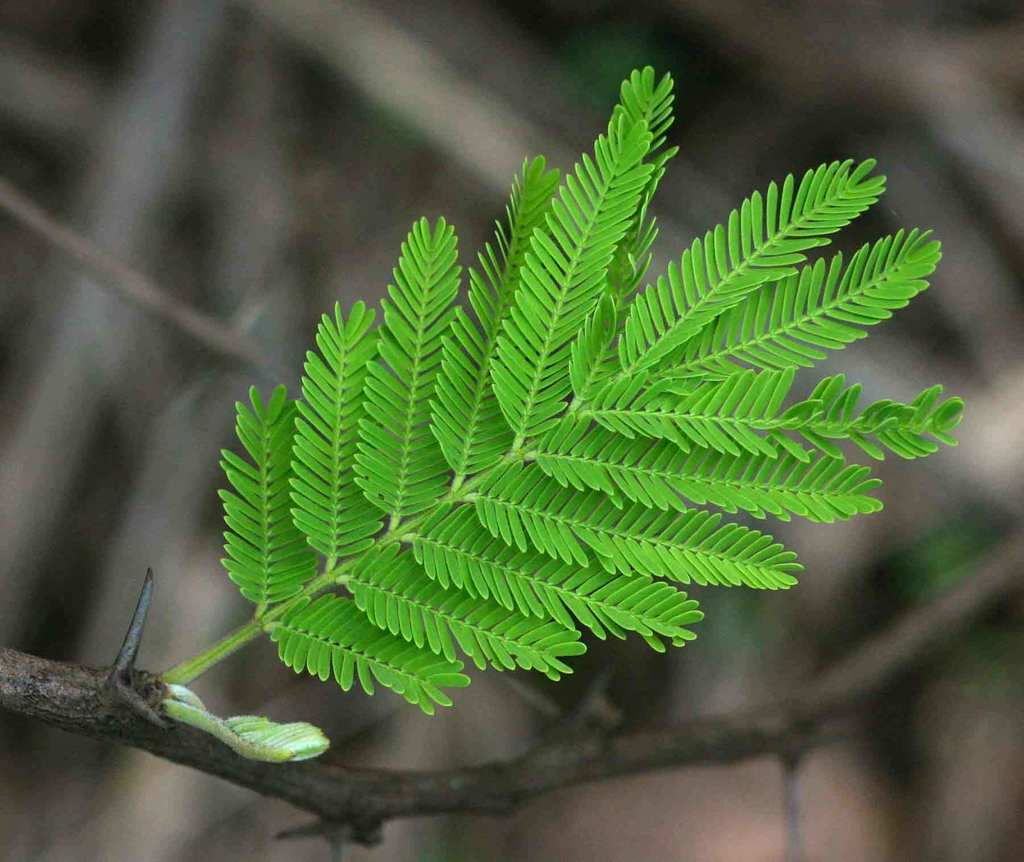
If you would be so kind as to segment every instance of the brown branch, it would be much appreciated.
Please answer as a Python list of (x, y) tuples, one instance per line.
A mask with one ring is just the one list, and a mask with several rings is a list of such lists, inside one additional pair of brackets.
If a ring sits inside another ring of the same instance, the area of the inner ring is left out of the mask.
[(5, 179), (0, 178), (0, 208), (80, 265), (92, 277), (132, 303), (172, 324), (176, 328), (218, 355), (237, 363), (258, 368), (266, 368), (266, 364), (253, 344), (215, 319), (170, 294), (146, 276), (97, 246), (85, 237), (59, 222)]
[[(524, 802), (558, 788), (630, 774), (695, 764), (728, 763), (763, 754), (799, 752), (825, 739), (825, 722), (859, 703), (893, 681), (932, 650), (947, 643), (1000, 601), (1023, 587), (1024, 533), (1013, 537), (972, 576), (932, 603), (914, 610), (862, 646), (798, 694), (759, 709), (698, 719), (665, 728), (626, 729), (609, 734), (606, 723), (596, 721), (573, 725), (572, 733), (554, 733), (522, 756), (513, 760), (442, 771), (395, 771), (344, 767), (315, 762), (273, 765), (243, 759), (206, 734), (183, 725), (160, 731), (129, 707), (104, 695), (108, 672), (39, 658), (0, 648), (0, 706), (75, 733), (130, 745), (288, 802), (332, 824), (345, 824), (356, 841), (373, 842), (381, 824), (393, 818), (454, 812), (496, 814), (509, 812)], [(136, 689), (155, 706), (163, 689), (157, 678), (136, 671)]]

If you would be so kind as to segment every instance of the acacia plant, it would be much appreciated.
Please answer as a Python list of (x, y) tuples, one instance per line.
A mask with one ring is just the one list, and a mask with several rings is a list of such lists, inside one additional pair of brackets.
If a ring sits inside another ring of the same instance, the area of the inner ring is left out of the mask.
[(454, 229), (444, 219), (412, 225), (378, 316), (361, 301), (321, 318), (296, 401), (282, 387), (237, 406), (237, 434), (244, 453), (223, 452), (226, 572), (254, 607), (253, 619), (210, 649), (166, 672), (168, 714), (213, 732), (245, 756), (274, 760), (313, 756), (328, 745), (317, 729), (251, 718), (215, 719), (185, 685), (249, 641), (269, 635), (286, 665), (347, 689), (387, 687), (428, 713), (452, 703), (449, 691), (469, 684), (460, 655), (480, 668), (535, 670), (557, 681), (585, 649), (582, 631), (598, 638), (638, 635), (656, 650), (687, 644), (703, 614), (679, 585), (786, 589), (796, 584), (800, 563), (766, 532), (724, 519), (723, 514), (829, 522), (879, 511), (879, 480), (849, 456), (921, 458), (954, 441), (963, 405), (934, 385), (907, 404), (885, 399), (860, 408), (861, 387), (835, 374), (794, 396), (794, 374), (860, 338), (923, 290), (940, 257), (940, 244), (918, 229), (899, 231), (845, 255), (810, 261), (808, 256), (877, 201), (886, 183), (871, 160), (831, 162), (754, 193), (643, 288), (657, 231), (648, 207), (675, 149), (666, 142), (673, 119), (673, 81), (647, 67), (626, 79), (607, 130), (564, 178), (535, 157), (514, 181), (506, 218), (467, 273), (467, 305), (457, 304), (463, 281)]

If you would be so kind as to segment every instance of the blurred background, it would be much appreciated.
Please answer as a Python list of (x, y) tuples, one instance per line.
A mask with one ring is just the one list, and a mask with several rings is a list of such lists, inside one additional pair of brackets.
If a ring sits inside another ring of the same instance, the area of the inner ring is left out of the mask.
[[(443, 214), (456, 225), (467, 265), (501, 213), (511, 177), (527, 154), (543, 153), (564, 169), (603, 127), (623, 76), (647, 63), (677, 79), (676, 157), (654, 203), (661, 225), (655, 271), (756, 187), (829, 159), (877, 156), (891, 188), (881, 204), (842, 235), (845, 250), (904, 225), (935, 228), (946, 253), (931, 289), (906, 312), (827, 366), (864, 383), (868, 397), (909, 397), (936, 381), (969, 402), (960, 447), (917, 462), (884, 461), (886, 513), (834, 526), (769, 524), (808, 566), (800, 588), (786, 595), (703, 591), (707, 619), (695, 644), (661, 657), (638, 643), (596, 643), (568, 684), (524, 681), (569, 708), (601, 668), (614, 667), (609, 695), (628, 721), (669, 721), (758, 703), (791, 689), (902, 611), (949, 587), (1022, 529), (1024, 384), (1024, 17), (1019, 0), (938, 0), (759, 3), (736, 0), (539, 0), (404, 2), (396, 0), (180, 0), (166, 3), (87, 0), (0, 0), (0, 174), (56, 215), (175, 294), (247, 333), (294, 384), (317, 317), (337, 300), (379, 299), (412, 219)], [(0, 212), (0, 642), (51, 658), (103, 665), (117, 649), (147, 565), (157, 570), (157, 597), (140, 664), (157, 671), (177, 662), (243, 621), (247, 610), (219, 566), (218, 448), (231, 444), (232, 405), (260, 373), (229, 364), (94, 284), (37, 236)], [(1024, 858), (1024, 604), (1006, 603), (860, 710), (855, 737), (813, 752), (801, 768), (807, 860), (1008, 862)], [(323, 860), (328, 851), (319, 841), (275, 842), (274, 833), (306, 821), (295, 809), (137, 752), (97, 744), (4, 714), (0, 718), (0, 860)], [(661, 773), (553, 794), (507, 819), (445, 818), (388, 824), (380, 849), (350, 851), (359, 860), (705, 860), (765, 862), (783, 857), (782, 779), (777, 761), (766, 759), (736, 766)], [(195, 686), (215, 711), (317, 721), (337, 743), (329, 756), (350, 763), (428, 767), (473, 763), (523, 751), (545, 716), (495, 674), (481, 676), (445, 715), (429, 720), (386, 693), (372, 700), (291, 676), (265, 642), (217, 668)]]

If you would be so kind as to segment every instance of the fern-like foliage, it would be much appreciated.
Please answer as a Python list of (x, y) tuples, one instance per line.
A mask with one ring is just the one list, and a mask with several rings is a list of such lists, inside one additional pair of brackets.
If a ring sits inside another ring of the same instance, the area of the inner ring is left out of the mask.
[(739, 209), (731, 211), (726, 226), (720, 225), (695, 242), (655, 285), (643, 292), (632, 306), (618, 345), (622, 374), (628, 375), (656, 365), (669, 357), (721, 313), (741, 301), (758, 285), (791, 274), (793, 264), (804, 261), (808, 250), (827, 244), (829, 237), (871, 206), (882, 192), (885, 179), (869, 175), (875, 164), (870, 160), (854, 167), (852, 161), (832, 163), (807, 172), (798, 185), (790, 174), (780, 186), (772, 182), (763, 198), (760, 192), (745, 200)]
[(620, 242), (609, 266), (606, 291), (572, 345), (569, 368), (572, 390), (580, 399), (589, 397), (593, 387), (613, 370), (615, 358), (613, 334), (628, 298), (639, 286), (650, 264), (653, 244), (657, 235), (655, 219), (649, 216), (649, 205), (669, 161), (679, 148), (665, 146), (668, 132), (673, 122), (674, 82), (668, 74), (658, 80), (652, 68), (648, 67), (634, 72), (621, 84), (619, 102), (613, 111), (612, 120), (645, 125), (653, 137), (645, 158), (652, 168), (641, 195), (639, 205), (623, 238)]
[(311, 545), (327, 558), (329, 567), (340, 557), (366, 550), (380, 527), (379, 514), (353, 483), (359, 424), (365, 413), (363, 390), (369, 363), (377, 354), (377, 342), (371, 329), (375, 314), (362, 303), (356, 303), (345, 321), (340, 306), (336, 305), (333, 318), (323, 315), (315, 340), (320, 353), (307, 352), (295, 442), (292, 485), (293, 517), (296, 525), (308, 538)]
[(672, 440), (683, 452), (698, 447), (736, 455), (746, 452), (775, 457), (780, 446), (804, 461), (809, 457), (805, 450), (782, 433), (803, 428), (818, 411), (819, 403), (811, 398), (784, 409), (784, 403), (793, 383), (793, 370), (780, 372), (739, 371), (720, 382), (674, 389), (671, 380), (663, 380), (660, 385), (645, 387), (644, 375), (606, 386), (587, 409), (580, 411), (580, 416), (592, 418), (604, 427), (628, 437), (642, 436)]
[(627, 631), (639, 633), (656, 649), (663, 649), (660, 636), (680, 645), (696, 636), (688, 627), (704, 617), (686, 594), (664, 584), (610, 574), (602, 570), (571, 567), (532, 551), (522, 552), (482, 531), (471, 509), (463, 508), (440, 510), (415, 538), (414, 551), (427, 574), (446, 588), (452, 585), (472, 596), (491, 599), (522, 614), (552, 619), (572, 630), (575, 619), (603, 640), (608, 632), (622, 639)]
[(652, 168), (630, 227), (615, 253), (608, 277), (609, 291), (619, 306), (638, 287), (650, 261), (650, 251), (657, 234), (654, 218), (648, 218), (648, 207), (669, 162), (678, 152), (678, 148), (666, 146), (668, 133), (673, 123), (674, 83), (670, 75), (664, 75), (659, 81), (653, 69), (647, 67), (642, 70), (635, 70), (621, 85), (619, 102), (613, 110), (612, 121), (621, 120), (631, 124), (645, 124), (652, 138), (646, 157)]
[(607, 130), (561, 181), (540, 157), (524, 162), (503, 221), (469, 273), (467, 308), (454, 307), (460, 279), (455, 232), (444, 220), (414, 224), (383, 302), (382, 326), (362, 303), (322, 319), (307, 357), (297, 409), (281, 389), (238, 410), (238, 434), (248, 458), (225, 452), (228, 572), (257, 608), (253, 630), (270, 632), (286, 665), (349, 689), (357, 680), (367, 693), (382, 684), (428, 712), (451, 702), (445, 689), (466, 686), (462, 657), (480, 669), (536, 671), (555, 679), (567, 674), (589, 638), (639, 636), (657, 651), (690, 641), (703, 613), (680, 585), (786, 589), (803, 567), (770, 534), (725, 519), (723, 513), (830, 523), (880, 511), (880, 482), (856, 456), (919, 458), (954, 443), (964, 404), (933, 385), (908, 403), (882, 399), (860, 406), (862, 388), (838, 373), (802, 390), (795, 374), (865, 335), (924, 290), (941, 252), (927, 231), (901, 231), (829, 261), (808, 258), (877, 200), (885, 185), (871, 160), (829, 162), (750, 196), (641, 291), (657, 232), (649, 206), (675, 149), (668, 144), (674, 98), (672, 79), (644, 68), (625, 80)]
[(543, 157), (524, 163), (521, 176), (514, 183), (507, 215), (507, 227), (499, 223), (494, 244), (487, 244), (478, 257), (479, 270), (469, 269), (468, 302), (477, 319), (476, 324), (463, 308), (456, 309), (450, 332), (444, 343), (442, 367), (432, 412), (432, 428), (458, 484), (468, 475), (493, 465), (512, 445), (512, 431), (501, 415), (491, 382), (490, 371), (494, 359), (498, 333), (508, 313), (519, 285), (521, 269), (532, 232), (544, 223), (559, 176), (556, 170), (547, 170)]
[(361, 440), (356, 458), (356, 482), (372, 503), (391, 516), (391, 524), (427, 508), (444, 493), (448, 466), (429, 428), (430, 401), (441, 360), (441, 344), (455, 310), (451, 307), (458, 291), (460, 269), (457, 264), (457, 242), (453, 228), (441, 218), (432, 230), (426, 219), (419, 220), (410, 231), (383, 306), (384, 325), (379, 353), (385, 364), (371, 364), (366, 385), (366, 418), (360, 424)]
[(820, 411), (799, 432), (805, 439), (834, 456), (841, 457), (843, 452), (833, 441), (848, 440), (872, 457), (882, 461), (886, 449), (906, 459), (913, 459), (936, 453), (939, 442), (949, 445), (957, 445), (951, 432), (961, 423), (963, 403), (957, 397), (940, 401), (943, 390), (941, 384), (929, 387), (907, 404), (886, 399), (872, 403), (858, 414), (857, 407), (861, 391), (860, 383), (845, 387), (845, 375), (836, 375), (822, 379), (812, 393), (808, 401), (821, 404)]
[(534, 548), (567, 564), (588, 567), (594, 559), (609, 571), (704, 584), (737, 585), (774, 589), (796, 583), (791, 573), (800, 569), (792, 552), (786, 551), (769, 536), (735, 524), (719, 526), (721, 515), (694, 510), (675, 515), (621, 502), (613, 497), (565, 488), (533, 468), (510, 467), (490, 478), (474, 496), (478, 517), (492, 535), (523, 551)]
[(644, 122), (630, 123), (624, 115), (612, 121), (607, 134), (596, 141), (593, 158), (584, 156), (559, 190), (545, 227), (534, 232), (521, 275), (522, 283), (498, 340), (497, 360), (491, 371), (498, 402), (515, 435), (514, 446), (548, 428), (564, 407), (564, 400), (570, 391), (568, 363), (571, 342), (599, 299), (615, 249), (628, 230), (653, 167), (642, 161), (651, 146), (651, 136)]
[(678, 363), (671, 365), (665, 373), (707, 379), (724, 378), (747, 365), (759, 369), (781, 370), (792, 367), (810, 367), (827, 356), (826, 351), (837, 350), (867, 335), (866, 328), (886, 320), (929, 286), (926, 280), (941, 258), (940, 245), (926, 233), (915, 229), (905, 233), (901, 231), (858, 249), (844, 270), (842, 253), (835, 255), (827, 267), (823, 259), (777, 282), (761, 286), (748, 301), (726, 312), (683, 346)]
[(885, 448), (907, 459), (931, 454), (939, 449), (935, 440), (955, 446), (951, 431), (961, 422), (962, 402), (956, 397), (939, 403), (942, 386), (930, 387), (908, 404), (885, 399), (871, 404), (860, 413), (855, 412), (862, 388), (858, 384), (845, 388), (843, 374), (824, 379), (807, 398), (785, 407), (785, 401), (793, 385), (794, 371), (738, 371), (723, 380), (695, 386), (686, 381), (677, 390), (671, 377), (645, 388), (642, 379), (606, 387), (592, 406), (579, 415), (592, 418), (604, 427), (630, 438), (638, 436), (669, 439), (685, 452), (697, 447), (737, 456), (745, 452), (774, 458), (785, 452), (806, 463), (812, 456), (794, 436), (834, 457), (843, 458), (842, 449), (833, 441), (847, 439), (874, 458), (883, 459)]
[(297, 672), (305, 671), (323, 681), (333, 678), (345, 692), (357, 681), (367, 694), (374, 694), (376, 683), (392, 690), (428, 714), (433, 714), (436, 705), (451, 706), (451, 701), (444, 688), (466, 686), (470, 680), (461, 672), (463, 663), (438, 657), (378, 628), (369, 621), (352, 600), (326, 595), (309, 604), (302, 604), (289, 611), (271, 630), (271, 638), (278, 643), (280, 660)]
[(761, 519), (769, 513), (784, 521), (794, 514), (812, 521), (827, 523), (881, 510), (881, 501), (869, 494), (881, 485), (881, 480), (870, 477), (869, 467), (844, 464), (842, 457), (821, 456), (806, 463), (787, 454), (780, 457), (724, 454), (709, 448), (696, 448), (688, 453), (669, 441), (626, 437), (567, 418), (540, 442), (535, 457), (540, 468), (564, 486), (596, 490), (652, 508), (683, 511), (689, 504), (712, 504), (729, 512), (746, 511)]
[(482, 669), (488, 665), (499, 670), (520, 668), (539, 670), (555, 681), (572, 670), (561, 658), (585, 652), (575, 629), (510, 611), (499, 604), (455, 590), (423, 577), (423, 571), (410, 553), (399, 554), (393, 547), (367, 557), (348, 580), (357, 604), (374, 624), (452, 661), (456, 659), (455, 644)]
[(240, 402), (236, 404), (236, 435), (251, 460), (247, 460), (228, 450), (223, 450), (221, 466), (234, 491), (220, 491), (227, 528), (224, 566), (244, 597), (257, 604), (261, 612), (267, 605), (293, 597), (316, 574), (316, 556), (306, 543), (304, 535), (293, 525), (289, 512), (289, 488), (291, 451), (295, 427), (296, 409), (283, 386), (278, 386), (265, 403), (256, 388), (250, 390), (250, 407)]

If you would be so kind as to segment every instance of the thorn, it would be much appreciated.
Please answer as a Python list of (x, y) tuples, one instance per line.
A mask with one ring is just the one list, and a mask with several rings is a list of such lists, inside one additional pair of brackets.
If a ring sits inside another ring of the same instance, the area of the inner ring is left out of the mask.
[(141, 642), (143, 631), (152, 599), (153, 587), (153, 569), (148, 567), (131, 622), (112, 668), (112, 674), (117, 674), (121, 681), (128, 682), (135, 663)]
[(152, 569), (148, 567), (134, 613), (120, 649), (115, 659), (106, 682), (107, 689), (115, 700), (128, 707), (144, 720), (162, 729), (167, 728), (167, 723), (135, 688), (134, 679), (135, 664), (152, 598), (154, 579)]

